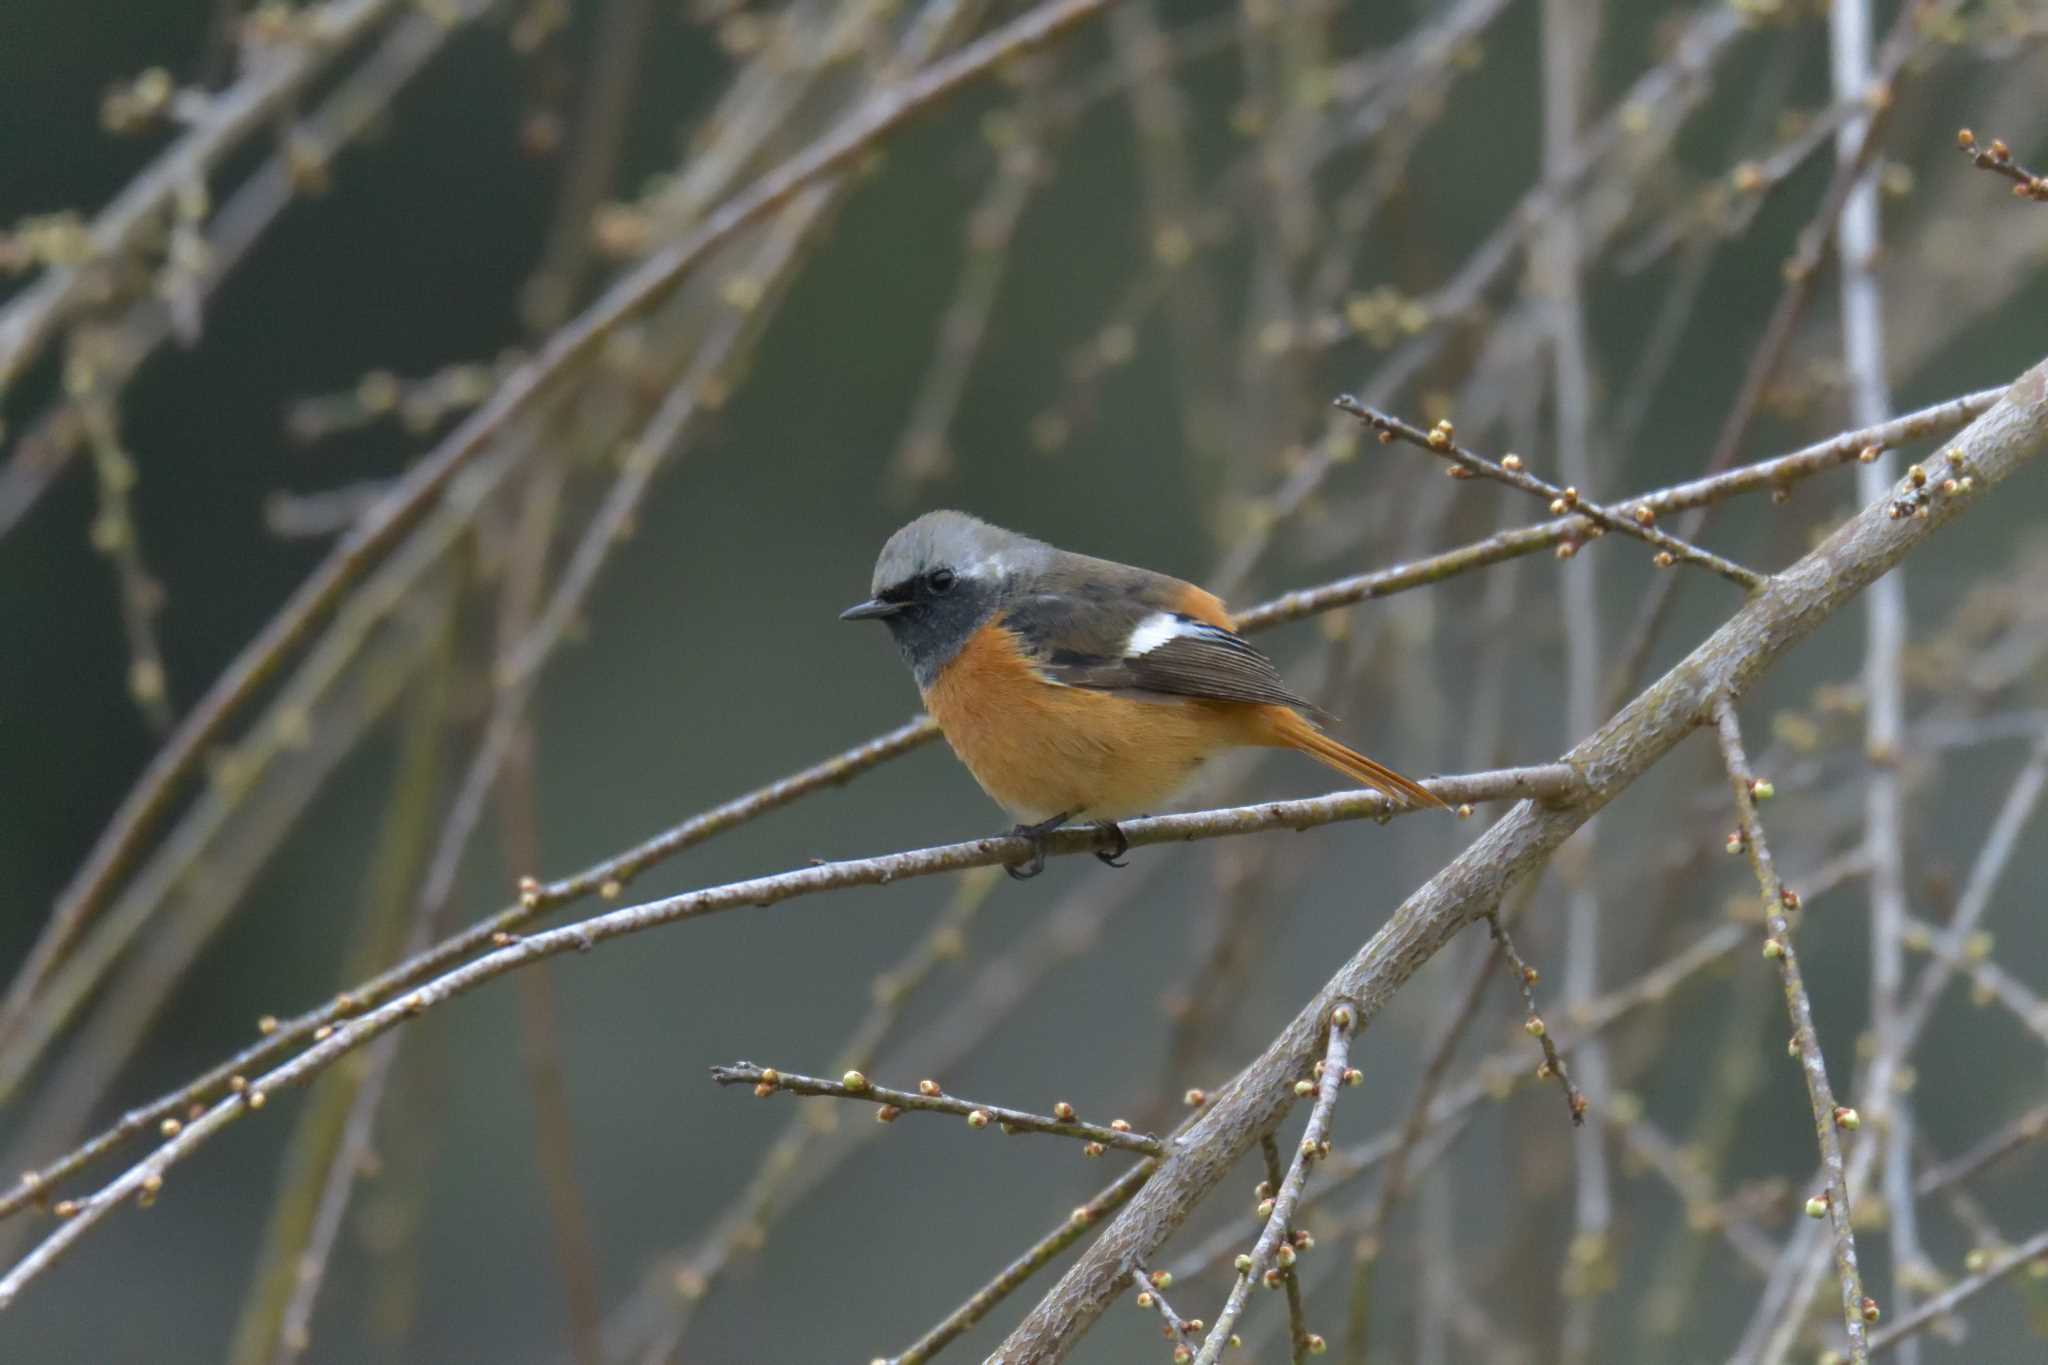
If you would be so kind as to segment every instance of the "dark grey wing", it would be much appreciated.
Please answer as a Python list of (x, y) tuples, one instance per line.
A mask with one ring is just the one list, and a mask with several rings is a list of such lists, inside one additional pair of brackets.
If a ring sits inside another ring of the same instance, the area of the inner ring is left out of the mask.
[(1095, 603), (1079, 595), (1031, 596), (1013, 604), (1003, 617), (1049, 680), (1068, 686), (1159, 696), (1192, 697), (1291, 707), (1319, 717), (1320, 712), (1289, 689), (1273, 664), (1259, 649), (1229, 630), (1133, 597)]

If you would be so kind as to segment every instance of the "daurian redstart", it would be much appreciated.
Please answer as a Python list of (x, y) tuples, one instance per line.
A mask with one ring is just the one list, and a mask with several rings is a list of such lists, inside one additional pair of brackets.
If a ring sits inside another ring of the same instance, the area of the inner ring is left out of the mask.
[[(1188, 782), (1204, 759), (1243, 745), (1291, 748), (1410, 806), (1445, 805), (1423, 787), (1323, 734), (1318, 710), (1290, 690), (1268, 658), (1238, 634), (1222, 601), (1206, 591), (1164, 574), (1065, 551), (954, 511), (933, 511), (904, 526), (886, 542), (874, 569), (871, 598), (841, 613), (843, 620), (884, 620), (915, 676), (927, 708), (981, 787), (1020, 822), (1015, 833), (1036, 839), (1069, 820), (1086, 820), (1108, 828), (1118, 847), (1096, 854), (1114, 865), (1125, 844), (1115, 821), (1154, 809)], [(1013, 876), (1032, 876), (1044, 865), (1041, 851)]]

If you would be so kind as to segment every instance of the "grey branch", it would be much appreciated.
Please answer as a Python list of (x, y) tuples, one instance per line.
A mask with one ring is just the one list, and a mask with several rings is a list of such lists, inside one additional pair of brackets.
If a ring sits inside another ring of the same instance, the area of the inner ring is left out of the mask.
[(1275, 1192), (1260, 1235), (1249, 1254), (1238, 1261), (1236, 1279), (1216, 1323), (1205, 1340), (1194, 1365), (1215, 1365), (1231, 1336), (1253, 1286), (1262, 1282), (1274, 1288), (1283, 1286), (1290, 1270), (1279, 1261), (1292, 1259), (1290, 1229), (1311, 1165), (1323, 1155), (1337, 1095), (1347, 1078), (1350, 1041), (1358, 1021), (1357, 1012), (1348, 1003), (1339, 1003), (1330, 1011), (1325, 1052), (1315, 1080), (1289, 1087), (1291, 1093), (1306, 1085), (1313, 1085), (1314, 1103), (1296, 1155)]
[(1766, 931), (1764, 956), (1778, 965), (1792, 1031), (1790, 1047), (1801, 1063), (1827, 1185), (1818, 1215), (1828, 1218), (1833, 1233), (1845, 1325), (1854, 1361), (1867, 1360), (1863, 1294), (1852, 1223), (1850, 1188), (1839, 1129), (1848, 1125), (1850, 1111), (1836, 1105), (1788, 918), (1798, 904), (1797, 897), (1782, 884), (1755, 806), (1764, 787), (1749, 766), (1733, 701), (1725, 695), (1714, 702), (1714, 718), (1738, 813), (1738, 837), (1759, 885)]
[[(1166, 1144), (1155, 1136), (1073, 1119), (1062, 1119), (946, 1095), (933, 1083), (925, 1083), (915, 1092), (873, 1085), (862, 1078), (857, 1085), (741, 1063), (711, 1068), (712, 1079), (722, 1086), (750, 1084), (764, 1097), (783, 1090), (792, 1094), (859, 1100), (898, 1110), (944, 1113), (966, 1118), (971, 1126), (984, 1127), (993, 1122), (1006, 1132), (1032, 1132), (1066, 1137), (1149, 1156), (1163, 1155)], [(848, 1072), (849, 1077), (860, 1077), (860, 1072)]]
[(1547, 857), (1594, 812), (1619, 795), (1704, 721), (1715, 698), (1743, 690), (1873, 581), (2048, 446), (2048, 362), (2024, 373), (1953, 445), (1974, 481), (1972, 491), (1922, 501), (1924, 511), (1895, 517), (1887, 504), (1869, 506), (1768, 584), (1704, 642), (1565, 757), (1588, 781), (1587, 799), (1567, 806), (1529, 802), (1517, 807), (1407, 900), (1253, 1063), (1220, 1092), (1146, 1186), (1011, 1334), (995, 1355), (1007, 1365), (1061, 1360), (1104, 1309), (1138, 1259), (1152, 1254), (1210, 1192), (1243, 1153), (1278, 1121), (1292, 1097), (1277, 1083), (1302, 1069), (1319, 1039), (1320, 1023), (1340, 999), (1359, 1001), (1362, 1027), (1446, 941), (1496, 903), (1504, 889)]
[[(571, 876), (523, 890), (521, 901), (382, 973), (328, 1004), (279, 1022), (278, 1029), (179, 1088), (126, 1112), (112, 1127), (36, 1171), (35, 1178), (0, 1196), (0, 1218), (20, 1211), (40, 1192), (154, 1128), (159, 1121), (219, 1095), (231, 1076), (261, 1069), (327, 1027), (467, 958), (550, 909), (599, 891), (611, 895), (642, 871), (713, 837), (922, 746), (939, 736), (930, 717), (920, 716), (825, 760), (683, 821), (680, 825)], [(1847, 431), (1779, 457), (1630, 498), (1660, 515), (1767, 488), (1781, 488), (1858, 458), (1861, 453), (1907, 441), (1947, 436), (1992, 407), (2004, 390), (1988, 389), (1946, 400), (1872, 428)], [(1502, 532), (1448, 551), (1286, 594), (1238, 614), (1239, 629), (1253, 632), (1357, 603), (1427, 586), (1583, 536), (1588, 522), (1576, 515)]]
[[(624, 908), (541, 933), (506, 939), (501, 946), (335, 1027), (327, 1037), (222, 1099), (148, 1156), (89, 1197), (69, 1202), (71, 1216), (0, 1280), (0, 1308), (124, 1200), (152, 1181), (159, 1187), (167, 1170), (254, 1107), (247, 1098), (306, 1081), (392, 1027), (520, 967), (674, 922), (833, 891), (1022, 861), (1034, 854), (1033, 841), (1006, 835), (880, 856), (829, 863), (700, 890)], [(1120, 827), (1129, 848), (1289, 829), (1299, 831), (1345, 821), (1390, 819), (1408, 809), (1372, 790), (1353, 790), (1305, 800), (1270, 803), (1127, 821)], [(1551, 801), (1575, 799), (1582, 789), (1580, 778), (1566, 765), (1549, 765), (1433, 780), (1424, 784), (1450, 806), (1518, 797)], [(1091, 827), (1058, 830), (1037, 844), (1049, 856), (1071, 856), (1112, 846), (1108, 832)]]
[(2044, 1229), (2019, 1245), (2008, 1249), (1997, 1257), (1979, 1273), (1959, 1282), (1943, 1293), (1927, 1300), (1915, 1311), (1872, 1335), (1869, 1344), (1870, 1354), (1875, 1355), (1892, 1347), (1957, 1308), (1961, 1303), (2011, 1274), (2048, 1254), (2048, 1229)]
[(1449, 459), (1455, 467), (1551, 501), (1553, 512), (1576, 511), (1601, 529), (1615, 531), (1643, 540), (1670, 557), (1658, 563), (1687, 562), (1706, 568), (1753, 592), (1767, 580), (1760, 574), (1655, 528), (1653, 515), (1625, 516), (1582, 498), (1577, 489), (1555, 485), (1504, 462), (1497, 463), (1454, 443), (1447, 423), (1429, 433), (1375, 409), (1346, 394), (1335, 400), (1335, 406), (1380, 433), (1383, 439), (1396, 438)]

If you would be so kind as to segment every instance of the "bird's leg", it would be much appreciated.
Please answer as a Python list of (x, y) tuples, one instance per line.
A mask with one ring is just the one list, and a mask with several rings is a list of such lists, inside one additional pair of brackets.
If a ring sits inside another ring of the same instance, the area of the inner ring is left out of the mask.
[(1099, 831), (1106, 833), (1113, 842), (1113, 847), (1107, 850), (1099, 849), (1094, 851), (1094, 856), (1107, 866), (1121, 868), (1127, 865), (1120, 859), (1130, 848), (1129, 842), (1117, 823), (1110, 821), (1097, 821), (1094, 827)]
[(1031, 858), (1022, 865), (1005, 864), (1005, 871), (1014, 880), (1026, 880), (1039, 874), (1044, 868), (1046, 860), (1044, 838), (1064, 823), (1073, 812), (1064, 811), (1036, 824), (1018, 824), (1011, 830), (1011, 836), (1031, 840), (1033, 850)]

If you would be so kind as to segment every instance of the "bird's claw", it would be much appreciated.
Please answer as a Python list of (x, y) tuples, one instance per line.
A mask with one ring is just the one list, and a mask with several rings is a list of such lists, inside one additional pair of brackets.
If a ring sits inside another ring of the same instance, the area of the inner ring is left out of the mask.
[(1094, 850), (1094, 856), (1105, 865), (1115, 868), (1122, 868), (1127, 865), (1122, 859), (1123, 855), (1129, 851), (1130, 844), (1119, 825), (1111, 821), (1096, 822), (1096, 830), (1108, 835), (1114, 844), (1112, 848)]
[(1047, 820), (1032, 825), (1018, 824), (1010, 831), (1011, 837), (1027, 839), (1032, 845), (1032, 855), (1023, 864), (1004, 864), (1005, 873), (1013, 880), (1028, 880), (1043, 871), (1046, 863), (1045, 838), (1065, 822), (1071, 812), (1063, 812)]

